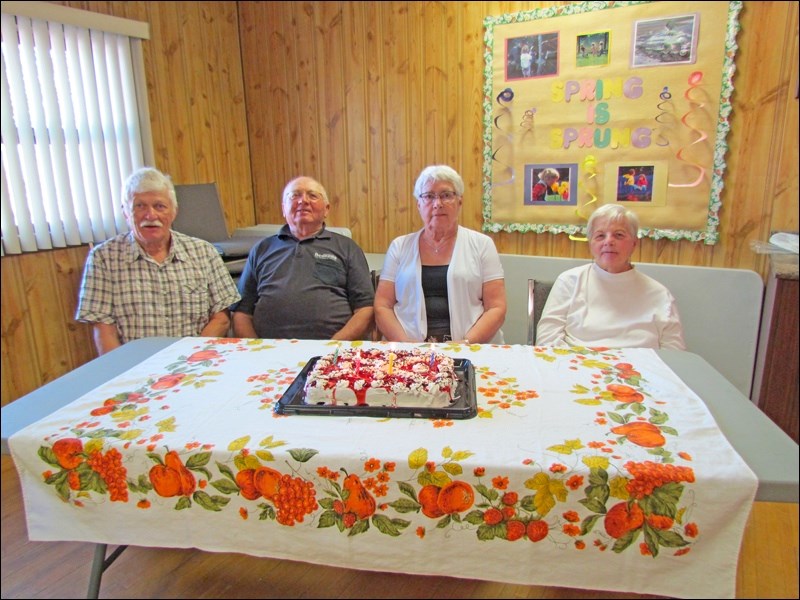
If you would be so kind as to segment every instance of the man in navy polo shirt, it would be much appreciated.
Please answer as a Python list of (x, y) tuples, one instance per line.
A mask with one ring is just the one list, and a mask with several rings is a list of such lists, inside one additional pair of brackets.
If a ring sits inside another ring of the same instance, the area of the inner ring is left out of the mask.
[(278, 234), (265, 238), (251, 249), (239, 281), (239, 289), (242, 299), (233, 309), (233, 330), (236, 337), (357, 340), (368, 339), (372, 330), (374, 290), (367, 261), (362, 249), (350, 238), (325, 229), (325, 220), (330, 206), (327, 194), (322, 185), (311, 177), (301, 176), (289, 182), (283, 191), (282, 208), (286, 223)]

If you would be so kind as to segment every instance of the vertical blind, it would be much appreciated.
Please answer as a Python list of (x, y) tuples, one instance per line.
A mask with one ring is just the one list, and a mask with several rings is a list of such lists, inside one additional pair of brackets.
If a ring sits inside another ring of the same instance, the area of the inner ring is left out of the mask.
[(136, 38), (57, 22), (3, 13), (2, 18), (2, 235), (2, 254), (12, 254), (102, 241), (128, 229), (121, 210), (120, 188), (128, 174), (145, 163), (143, 144), (142, 117), (136, 94)]

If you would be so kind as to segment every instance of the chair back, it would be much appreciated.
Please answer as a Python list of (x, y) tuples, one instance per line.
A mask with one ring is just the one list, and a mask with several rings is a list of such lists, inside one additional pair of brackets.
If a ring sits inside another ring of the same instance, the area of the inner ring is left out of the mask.
[[(372, 330), (370, 336), (372, 341), (381, 341), (383, 337), (377, 325), (377, 321), (373, 315), (373, 325)], [(372, 268), (371, 272), (371, 278), (374, 290), (377, 290), (377, 287), (380, 280), (380, 271)]]
[(553, 282), (549, 281), (541, 281), (528, 278), (528, 326), (527, 345), (535, 345), (536, 341), (536, 330), (549, 294), (552, 288)]

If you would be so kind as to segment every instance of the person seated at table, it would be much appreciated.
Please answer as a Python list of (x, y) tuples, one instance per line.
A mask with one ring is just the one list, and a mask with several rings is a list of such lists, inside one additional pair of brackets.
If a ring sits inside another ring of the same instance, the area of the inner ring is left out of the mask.
[(636, 347), (686, 349), (681, 322), (675, 299), (665, 286), (637, 270), (629, 261), (638, 243), (639, 220), (635, 213), (616, 203), (599, 207), (590, 217), (587, 224), (587, 235), (594, 262), (570, 269), (560, 274), (554, 283), (543, 310), (537, 329), (536, 345), (545, 346), (583, 346)]
[(243, 299), (233, 308), (233, 331), (237, 337), (258, 338), (353, 340), (370, 338), (373, 322), (374, 287), (365, 254), (354, 240), (325, 228), (325, 222), (330, 206), (327, 193), (319, 182), (303, 175), (288, 182), (282, 195), (282, 209), (286, 223), (276, 235), (266, 237), (251, 249), (239, 281), (239, 290)]
[(458, 220), (463, 200), (464, 186), (461, 176), (449, 166), (435, 165), (424, 168), (416, 181), (414, 192), (423, 226), (419, 231), (398, 237), (392, 241), (386, 255), (375, 297), (375, 313), (378, 329), (387, 340), (402, 342), (441, 341), (453, 340), (468, 343), (503, 343), (502, 327), (507, 309), (503, 269), (493, 240), (486, 235), (459, 225)]
[(93, 324), (93, 336), (98, 353), (103, 354), (131, 340), (156, 336), (181, 337), (187, 336), (220, 337), (227, 335), (230, 327), (230, 306), (240, 299), (235, 285), (217, 250), (208, 242), (171, 230), (178, 208), (174, 186), (170, 178), (155, 168), (146, 167), (133, 172), (122, 187), (122, 210), (131, 231), (116, 236), (96, 246), (90, 251), (85, 265), (75, 320)]

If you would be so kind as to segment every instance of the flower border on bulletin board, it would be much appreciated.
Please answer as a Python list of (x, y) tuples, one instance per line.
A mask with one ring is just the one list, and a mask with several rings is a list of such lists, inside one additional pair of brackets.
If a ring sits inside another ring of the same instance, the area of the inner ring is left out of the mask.
[[(580, 241), (589, 215), (603, 203), (622, 203), (635, 211), (641, 220), (640, 235), (660, 239), (717, 242), (731, 104), (740, 1), (698, 3), (629, 1), (595, 1), (561, 5), (485, 18), (483, 230), (489, 232), (565, 233)], [(553, 166), (563, 180), (547, 181), (548, 195), (542, 196), (540, 173)]]

